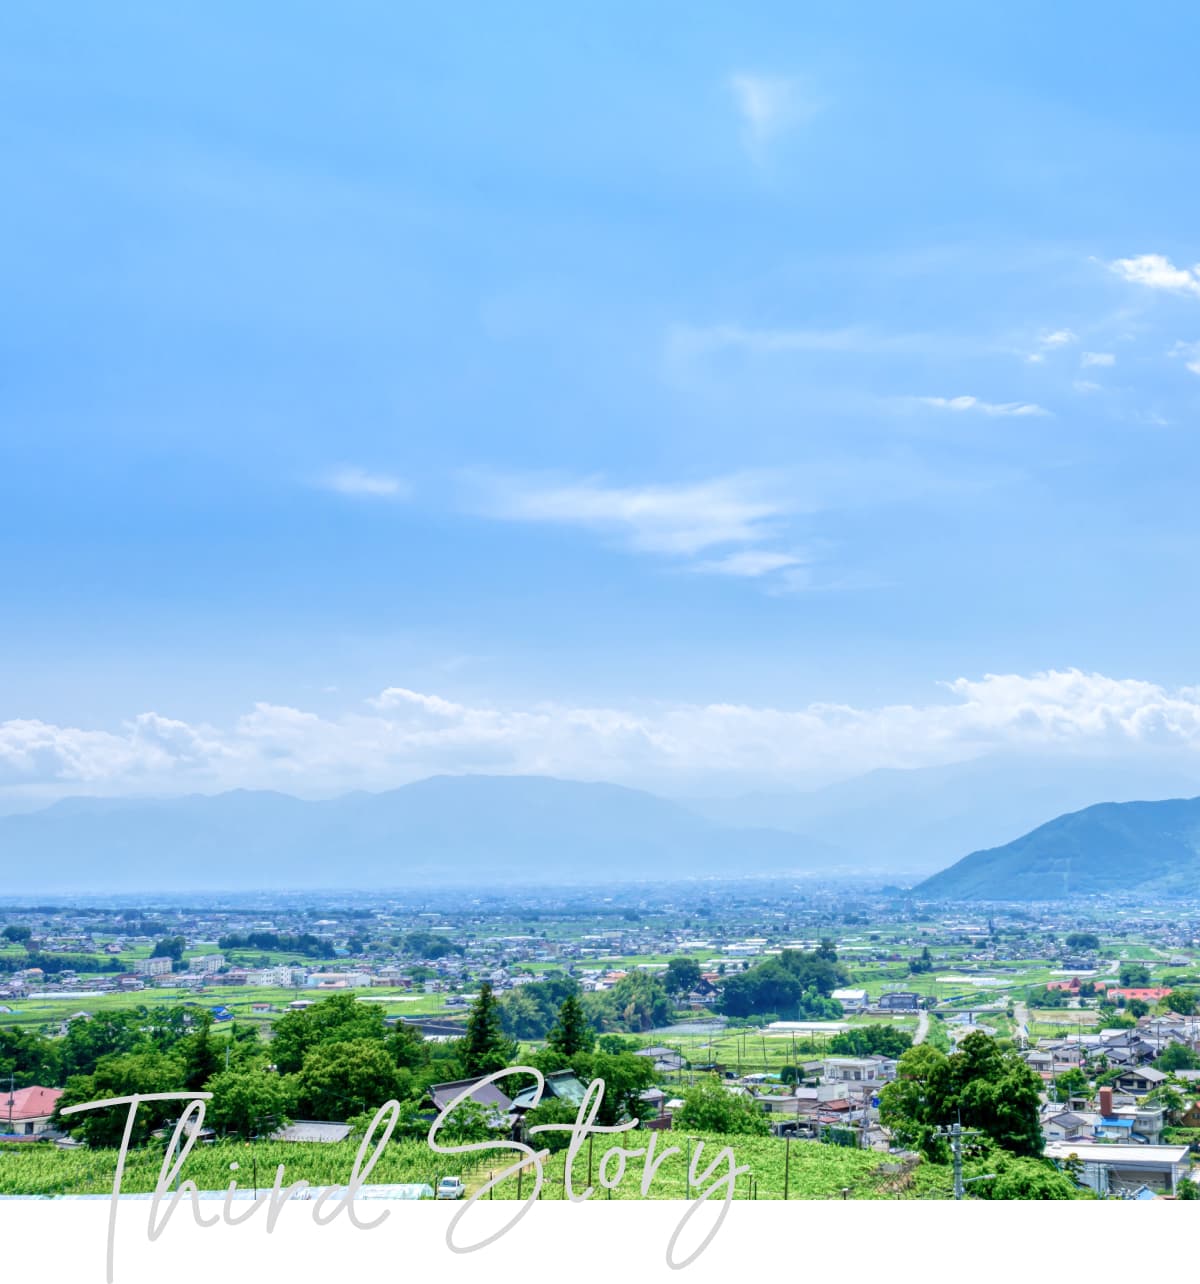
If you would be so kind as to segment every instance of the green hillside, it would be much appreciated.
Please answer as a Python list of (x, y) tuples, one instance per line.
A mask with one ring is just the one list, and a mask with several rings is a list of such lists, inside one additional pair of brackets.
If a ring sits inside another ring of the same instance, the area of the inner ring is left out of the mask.
[(1056, 818), (1004, 846), (975, 852), (917, 886), (917, 895), (940, 900), (1052, 900), (1084, 895), (1130, 891), (1161, 892), (1200, 886), (1200, 798), (1148, 802), (1104, 803)]

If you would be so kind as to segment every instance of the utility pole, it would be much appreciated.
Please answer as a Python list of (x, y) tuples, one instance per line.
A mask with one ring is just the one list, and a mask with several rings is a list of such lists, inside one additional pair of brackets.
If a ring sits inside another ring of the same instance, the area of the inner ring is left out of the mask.
[(953, 1199), (958, 1200), (965, 1198), (965, 1185), (978, 1181), (994, 1179), (998, 1174), (985, 1174), (967, 1179), (963, 1178), (962, 1149), (962, 1138), (980, 1135), (980, 1130), (963, 1130), (960, 1121), (956, 1120), (951, 1127), (936, 1130), (936, 1135), (949, 1138), (951, 1142), (953, 1165)]
[(13, 1131), (13, 1124), (15, 1080), (15, 1074), (10, 1071), (10, 1082), (8, 1102), (8, 1126), (7, 1130), (10, 1135)]

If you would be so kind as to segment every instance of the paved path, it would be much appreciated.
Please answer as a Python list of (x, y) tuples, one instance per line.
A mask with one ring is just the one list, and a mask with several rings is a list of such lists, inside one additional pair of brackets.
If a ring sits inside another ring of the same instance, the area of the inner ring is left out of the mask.
[(1015, 1002), (1014, 1007), (1015, 1028), (1014, 1033), (1019, 1047), (1023, 1042), (1027, 1044), (1029, 1037), (1029, 1032), (1028, 1028), (1029, 1016), (1027, 1005), (1023, 1002)]
[(928, 1010), (922, 1009), (919, 1014), (917, 1030), (913, 1040), (914, 1046), (923, 1043), (927, 1037), (929, 1030), (930, 1018)]

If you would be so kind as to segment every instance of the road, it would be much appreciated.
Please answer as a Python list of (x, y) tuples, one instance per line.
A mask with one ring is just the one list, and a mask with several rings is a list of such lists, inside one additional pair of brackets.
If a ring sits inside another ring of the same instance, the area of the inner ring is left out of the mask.
[(1019, 1045), (1022, 1042), (1028, 1042), (1029, 1034), (1028, 1028), (1029, 1016), (1027, 1005), (1023, 1002), (1018, 1001), (1014, 1005), (1015, 1028), (1014, 1033)]
[(917, 1029), (913, 1041), (915, 1046), (924, 1042), (929, 1032), (930, 1017), (928, 1010), (922, 1009), (919, 1013)]

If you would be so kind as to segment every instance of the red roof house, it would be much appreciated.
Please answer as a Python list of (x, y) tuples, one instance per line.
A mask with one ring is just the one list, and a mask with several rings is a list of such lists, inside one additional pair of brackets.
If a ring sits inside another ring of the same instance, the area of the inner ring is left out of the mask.
[(49, 1130), (51, 1116), (62, 1094), (63, 1089), (31, 1086), (8, 1093), (0, 1091), (0, 1133), (21, 1136), (35, 1136)]

